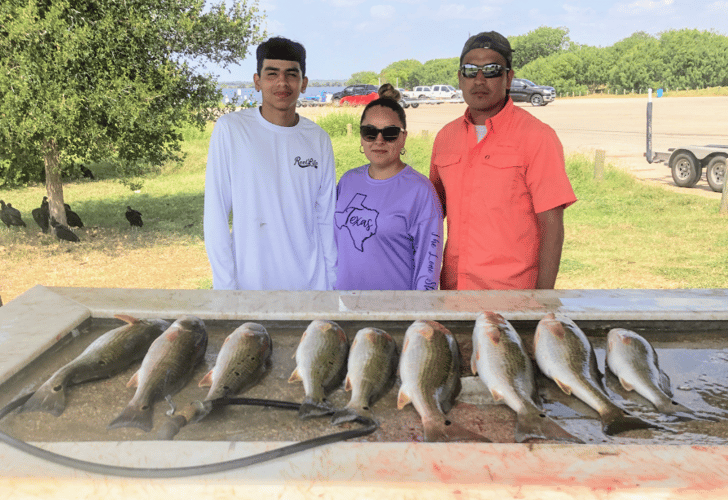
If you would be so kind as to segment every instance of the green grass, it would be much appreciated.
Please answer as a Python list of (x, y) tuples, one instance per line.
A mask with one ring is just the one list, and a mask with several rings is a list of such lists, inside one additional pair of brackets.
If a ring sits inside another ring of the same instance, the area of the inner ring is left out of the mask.
[[(0, 293), (5, 303), (37, 283), (53, 286), (100, 286), (142, 288), (211, 288), (211, 277), (205, 253), (202, 228), (205, 162), (211, 129), (210, 125), (204, 132), (187, 131), (183, 148), (187, 158), (181, 163), (168, 165), (146, 178), (140, 192), (133, 192), (113, 179), (68, 182), (64, 186), (64, 198), (83, 219), (86, 227), (78, 232), (83, 240), (81, 245), (66, 244), (39, 232), (30, 214), (45, 194), (45, 186), (37, 185), (16, 189), (0, 189), (0, 197), (22, 211), (29, 227), (25, 230), (0, 228)], [(607, 165), (603, 181), (593, 179), (593, 160), (584, 156), (569, 156), (567, 160), (567, 170), (579, 201), (565, 211), (566, 238), (557, 288), (728, 288), (728, 217), (718, 214), (718, 201), (689, 194), (676, 193), (636, 180), (626, 172)], [(346, 171), (368, 161), (359, 150), (359, 139), (355, 132), (351, 137), (343, 134), (332, 137), (338, 178)], [(407, 137), (405, 161), (423, 174), (428, 175), (433, 135)], [(132, 231), (124, 216), (127, 204), (143, 213), (145, 224), (141, 231)]]

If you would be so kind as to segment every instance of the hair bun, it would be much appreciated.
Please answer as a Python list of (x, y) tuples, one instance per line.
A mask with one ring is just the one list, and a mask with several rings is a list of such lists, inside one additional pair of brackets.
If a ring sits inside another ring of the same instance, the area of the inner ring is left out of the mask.
[(389, 83), (384, 83), (378, 90), (378, 94), (380, 98), (384, 98), (391, 99), (397, 102), (401, 100), (401, 96), (400, 92)]

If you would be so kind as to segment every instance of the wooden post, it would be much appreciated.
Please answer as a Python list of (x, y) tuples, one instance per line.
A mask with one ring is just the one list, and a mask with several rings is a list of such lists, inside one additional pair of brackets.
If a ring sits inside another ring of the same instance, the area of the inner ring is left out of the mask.
[(347, 131), (347, 136), (351, 136), (352, 134), (352, 125), (351, 123), (347, 123), (346, 127)]
[(594, 174), (594, 178), (599, 181), (603, 180), (604, 176), (605, 153), (606, 154), (605, 150), (596, 150), (595, 159)]
[(726, 169), (724, 177), (724, 183), (721, 200), (719, 211), (719, 213), (724, 215), (728, 215), (728, 160), (726, 160)]

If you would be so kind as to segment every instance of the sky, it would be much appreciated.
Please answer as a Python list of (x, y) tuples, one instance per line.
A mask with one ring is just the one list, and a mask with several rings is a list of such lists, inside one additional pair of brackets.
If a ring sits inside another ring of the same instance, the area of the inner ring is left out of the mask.
[[(546, 0), (361, 0), (258, 0), (258, 8), (265, 13), (264, 26), (269, 36), (280, 35), (302, 43), (307, 51), (307, 76), (312, 80), (346, 80), (359, 71), (379, 72), (393, 62), (412, 58), (423, 63), (429, 60), (459, 56), (467, 37), (483, 31), (495, 30), (508, 37), (523, 35), (542, 26), (568, 28), (571, 42), (600, 47), (610, 46), (639, 30), (655, 36), (664, 31), (674, 29), (712, 30), (723, 35), (728, 34), (728, 0), (616, 0), (588, 1), (568, 0), (557, 4)], [(225, 69), (209, 64), (203, 71), (217, 76), (220, 82), (251, 81), (256, 69), (254, 46), (246, 59)]]

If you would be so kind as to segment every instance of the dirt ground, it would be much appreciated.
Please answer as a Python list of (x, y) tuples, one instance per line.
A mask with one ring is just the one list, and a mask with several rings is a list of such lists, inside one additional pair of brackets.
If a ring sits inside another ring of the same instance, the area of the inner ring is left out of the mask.
[[(536, 107), (523, 103), (516, 104), (554, 128), (563, 144), (566, 152), (581, 152), (593, 155), (597, 149), (605, 150), (607, 160), (627, 170), (640, 179), (657, 184), (678, 192), (698, 194), (711, 198), (720, 199), (721, 194), (712, 191), (704, 178), (693, 188), (678, 188), (673, 182), (670, 169), (663, 163), (648, 164), (644, 156), (646, 145), (646, 117), (647, 99), (630, 97), (618, 98), (594, 98), (558, 99), (545, 107)], [(728, 144), (728, 97), (663, 97), (653, 99), (653, 151), (662, 151), (682, 145)], [(426, 132), (435, 134), (448, 122), (462, 115), (466, 104), (444, 103), (437, 105), (422, 105), (415, 109), (407, 108), (407, 129), (410, 134)], [(314, 108), (300, 108), (299, 112), (306, 116), (314, 116), (322, 110)]]

